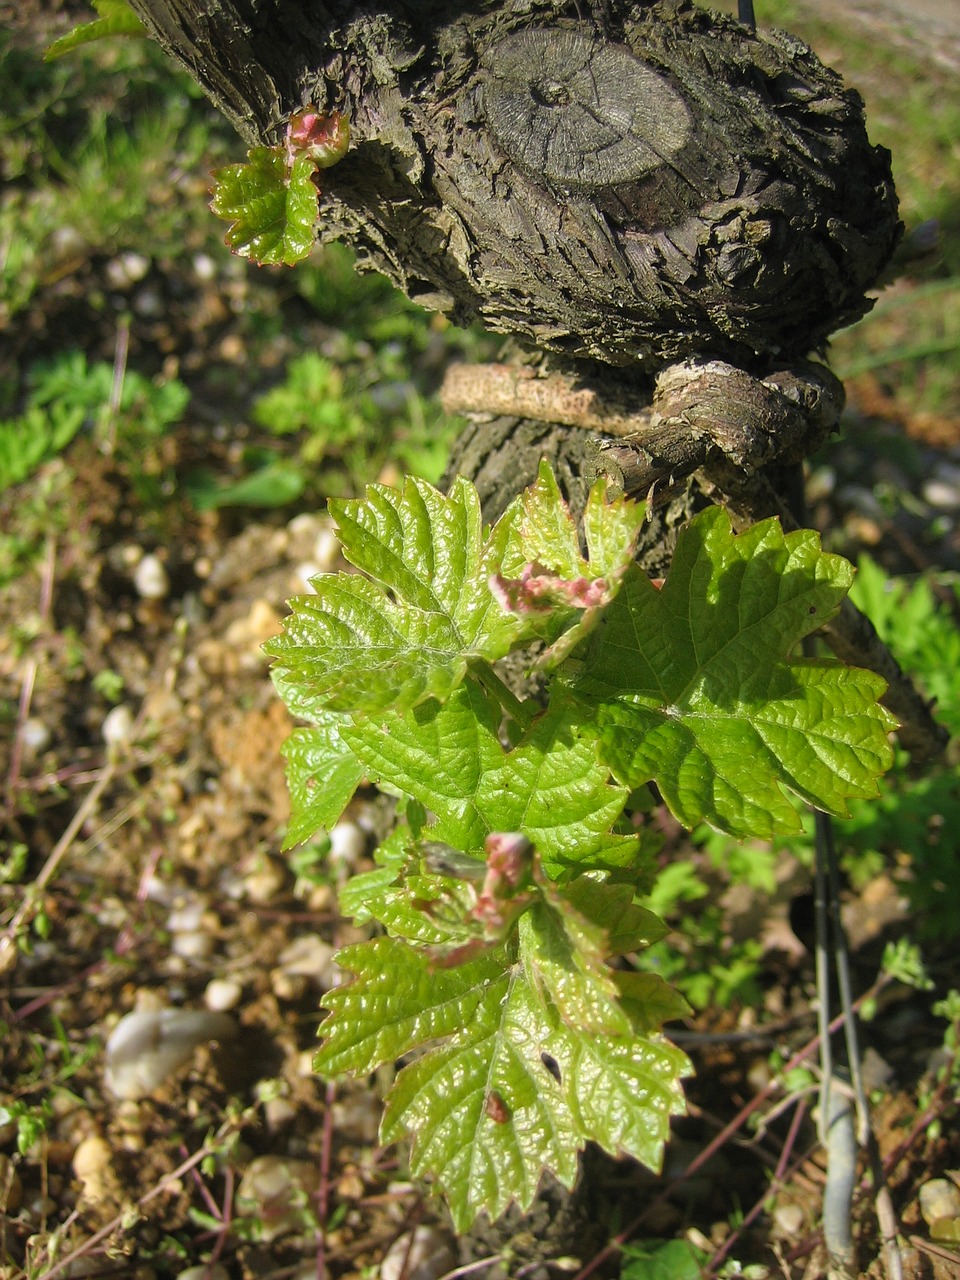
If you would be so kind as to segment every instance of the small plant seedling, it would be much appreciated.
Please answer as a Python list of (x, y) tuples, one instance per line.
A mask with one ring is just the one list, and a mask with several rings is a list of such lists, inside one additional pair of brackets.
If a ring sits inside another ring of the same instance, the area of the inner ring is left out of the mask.
[(44, 55), (44, 61), (52, 61), (74, 51), (84, 45), (101, 39), (118, 36), (145, 36), (145, 28), (125, 0), (91, 0), (98, 15), (96, 20), (78, 26), (49, 46)]
[[(484, 528), (475, 487), (459, 478), (448, 495), (409, 477), (401, 489), (370, 485), (364, 499), (330, 502), (344, 556), (359, 571), (315, 578), (315, 594), (296, 598), (283, 635), (268, 643), (276, 685), (291, 711), (311, 724), (291, 736), (285, 751), (292, 806), (288, 848), (335, 824), (364, 776), (401, 801), (402, 821), (377, 852), (377, 867), (348, 883), (340, 904), (359, 921), (377, 920), (386, 934), (343, 949), (337, 959), (353, 979), (327, 995), (318, 1070), (362, 1074), (421, 1050), (400, 1072), (386, 1100), (382, 1139), (413, 1138), (412, 1170), (436, 1178), (462, 1231), (482, 1209), (496, 1217), (513, 1200), (528, 1207), (544, 1168), (571, 1186), (580, 1149), (588, 1139), (657, 1167), (690, 1063), (663, 1035), (663, 1023), (686, 1015), (686, 1001), (657, 974), (637, 972), (624, 959), (662, 938), (666, 927), (637, 900), (652, 884), (655, 837), (627, 811), (631, 794), (653, 782), (678, 821), (689, 827), (703, 821), (740, 839), (799, 829), (794, 797), (842, 815), (850, 797), (876, 795), (878, 775), (890, 765), (892, 718), (878, 703), (883, 681), (827, 659), (793, 657), (802, 639), (838, 610), (854, 571), (807, 530), (786, 535), (772, 519), (736, 536), (719, 508), (698, 515), (680, 537), (670, 575), (658, 589), (632, 562), (643, 507), (593, 488), (579, 532), (545, 463), (535, 485), (518, 497), (492, 529)], [(544, 701), (516, 696), (495, 668), (501, 657), (533, 646), (548, 687)]]
[(225, 166), (214, 173), (215, 186), (211, 207), (214, 213), (232, 223), (224, 240), (235, 253), (259, 263), (292, 265), (308, 256), (313, 246), (319, 194), (317, 171), (335, 164), (345, 155), (349, 145), (349, 127), (347, 118), (335, 112), (326, 117), (311, 106), (289, 117), (284, 144), (251, 148), (246, 162)]

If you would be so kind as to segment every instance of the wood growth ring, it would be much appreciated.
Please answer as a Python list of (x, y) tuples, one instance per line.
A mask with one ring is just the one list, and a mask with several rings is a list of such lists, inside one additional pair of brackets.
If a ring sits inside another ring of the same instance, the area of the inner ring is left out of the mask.
[(605, 43), (581, 31), (552, 28), (533, 28), (508, 36), (488, 49), (483, 59), (486, 75), (482, 95), (487, 123), (501, 147), (520, 168), (563, 187), (600, 188), (637, 180), (665, 163), (683, 147), (691, 134), (691, 119), (685, 103), (665, 78), (621, 45)]

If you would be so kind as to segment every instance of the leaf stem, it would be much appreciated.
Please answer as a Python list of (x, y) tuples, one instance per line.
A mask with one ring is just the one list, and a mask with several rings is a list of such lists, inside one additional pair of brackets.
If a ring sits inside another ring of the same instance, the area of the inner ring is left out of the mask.
[(487, 661), (482, 659), (470, 660), (469, 667), (471, 673), (487, 694), (497, 701), (505, 713), (511, 717), (523, 731), (532, 725), (540, 705), (531, 699), (521, 701), (507, 686)]

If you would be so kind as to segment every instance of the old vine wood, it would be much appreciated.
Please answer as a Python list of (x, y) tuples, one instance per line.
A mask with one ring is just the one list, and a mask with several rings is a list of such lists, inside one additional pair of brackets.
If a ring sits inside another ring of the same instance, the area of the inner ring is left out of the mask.
[(277, 142), (288, 115), (309, 101), (349, 116), (354, 145), (325, 183), (319, 234), (351, 241), (362, 263), (383, 271), (412, 298), (464, 322), (478, 317), (495, 330), (518, 335), (536, 347), (622, 366), (651, 368), (682, 355), (709, 354), (740, 363), (801, 356), (866, 309), (864, 292), (888, 259), (899, 230), (887, 154), (867, 141), (860, 100), (800, 42), (783, 34), (763, 36), (687, 4), (463, 3), (390, 3), (374, 6), (291, 2), (265, 6), (233, 0), (134, 0), (134, 7), (163, 45), (194, 75), (249, 142)]

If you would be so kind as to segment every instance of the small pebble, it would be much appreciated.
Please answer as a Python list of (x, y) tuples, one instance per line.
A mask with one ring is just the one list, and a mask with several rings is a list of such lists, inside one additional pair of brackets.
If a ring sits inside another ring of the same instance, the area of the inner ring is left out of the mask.
[(284, 868), (274, 859), (264, 859), (250, 872), (244, 876), (244, 889), (246, 898), (255, 905), (265, 905), (271, 903), (284, 888), (286, 877)]
[(36, 717), (31, 716), (24, 721), (22, 729), (22, 739), (24, 748), (27, 755), (32, 757), (40, 754), (49, 746), (52, 739), (51, 731), (44, 721)]
[(133, 1100), (149, 1096), (189, 1059), (197, 1047), (210, 1041), (230, 1039), (236, 1034), (236, 1024), (229, 1014), (204, 1010), (165, 1008), (157, 1011), (136, 1011), (123, 1017), (108, 1038), (105, 1052), (107, 1085), (117, 1098)]
[(320, 573), (328, 573), (333, 571), (337, 566), (340, 559), (340, 544), (332, 524), (325, 524), (318, 532), (313, 551), (313, 559), (317, 566)]
[(950, 1180), (943, 1178), (930, 1180), (919, 1187), (919, 1200), (921, 1213), (927, 1225), (931, 1227), (939, 1220), (960, 1218), (960, 1189)]
[(423, 1225), (416, 1228), (412, 1234), (404, 1234), (393, 1243), (384, 1257), (379, 1269), (379, 1280), (437, 1280), (456, 1265), (457, 1260), (448, 1241), (434, 1228)]
[(366, 847), (366, 837), (358, 825), (352, 822), (339, 822), (330, 829), (328, 836), (330, 843), (329, 858), (332, 863), (336, 863), (348, 870), (354, 870)]
[(294, 571), (295, 583), (298, 590), (303, 593), (315, 593), (316, 589), (313, 583), (314, 578), (322, 575), (322, 571), (318, 564), (312, 561), (306, 561), (297, 565)]
[(314, 934), (298, 937), (285, 947), (278, 957), (280, 967), (287, 974), (310, 978), (327, 988), (332, 984), (336, 969), (332, 962), (335, 948)]
[(158, 318), (166, 313), (166, 306), (162, 296), (158, 290), (149, 286), (140, 290), (133, 299), (133, 310), (140, 317), (150, 319)]
[(268, 1131), (275, 1133), (282, 1129), (293, 1121), (297, 1114), (297, 1109), (287, 1098), (277, 1097), (268, 1100), (264, 1105), (264, 1118)]
[(787, 1238), (797, 1237), (803, 1228), (805, 1215), (801, 1206), (793, 1203), (784, 1203), (776, 1206), (773, 1216), (775, 1224), (780, 1234)]
[(101, 731), (104, 742), (111, 747), (118, 747), (131, 741), (134, 733), (135, 719), (132, 709), (126, 704), (121, 703), (110, 710), (104, 718)]
[(927, 503), (938, 510), (953, 511), (960, 508), (960, 485), (936, 479), (932, 479), (923, 485), (922, 496)]
[(199, 899), (185, 901), (181, 896), (168, 914), (167, 927), (173, 932), (188, 932), (197, 930), (201, 926), (207, 907), (206, 901)]
[(300, 999), (305, 995), (308, 985), (307, 979), (301, 975), (290, 974), (280, 970), (274, 970), (270, 975), (270, 983), (272, 991), (279, 1001), (295, 1001)]
[(242, 998), (242, 985), (231, 979), (213, 979), (208, 983), (204, 995), (204, 1001), (208, 1009), (215, 1012), (225, 1012), (237, 1006)]
[(156, 555), (149, 553), (141, 559), (134, 570), (133, 579), (134, 585), (141, 598), (148, 600), (159, 600), (167, 596), (170, 587), (169, 576), (163, 563)]
[(79, 230), (71, 226), (67, 225), (57, 228), (50, 237), (51, 251), (56, 258), (67, 258), (78, 253), (89, 252), (89, 248), (86, 240)]
[(130, 251), (122, 254), (108, 262), (105, 269), (105, 273), (109, 283), (113, 288), (122, 289), (128, 288), (142, 280), (150, 269), (150, 261), (145, 255)]
[(229, 1274), (226, 1268), (220, 1264), (197, 1265), (189, 1267), (177, 1274), (176, 1280), (229, 1280)]
[(333, 1105), (332, 1115), (335, 1132), (342, 1138), (361, 1143), (375, 1142), (377, 1137), (382, 1116), (382, 1107), (375, 1095), (369, 1092), (357, 1091), (335, 1101)]
[(208, 254), (202, 253), (198, 253), (193, 256), (192, 264), (195, 276), (200, 282), (207, 283), (213, 280), (216, 274), (216, 265), (214, 261)]
[(306, 1228), (312, 1215), (309, 1201), (316, 1192), (319, 1184), (319, 1171), (315, 1162), (270, 1155), (254, 1158), (244, 1172), (237, 1189), (236, 1200), (237, 1212), (240, 1216), (259, 1220), (262, 1240), (268, 1242), (285, 1233)]
[(825, 466), (821, 466), (812, 471), (806, 481), (806, 495), (808, 503), (813, 504), (830, 496), (836, 485), (836, 474), (833, 468)]
[(76, 1178), (83, 1186), (83, 1195), (88, 1201), (95, 1202), (113, 1199), (118, 1186), (116, 1173), (112, 1165), (112, 1150), (108, 1142), (100, 1135), (92, 1135), (81, 1142), (76, 1149), (73, 1159), (73, 1171)]
[(206, 959), (212, 954), (214, 947), (214, 940), (210, 933), (196, 932), (177, 933), (172, 936), (170, 945), (171, 953), (183, 959), (196, 961)]

